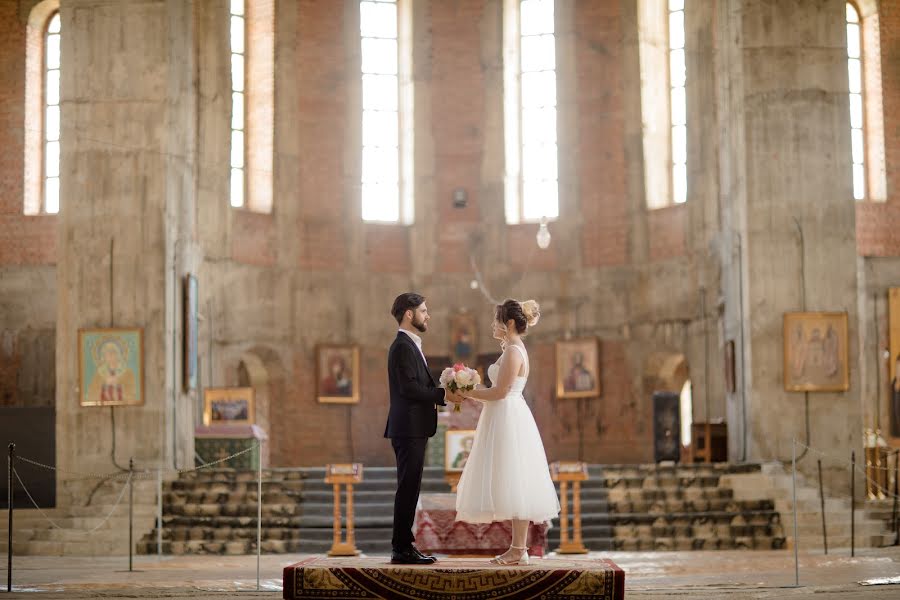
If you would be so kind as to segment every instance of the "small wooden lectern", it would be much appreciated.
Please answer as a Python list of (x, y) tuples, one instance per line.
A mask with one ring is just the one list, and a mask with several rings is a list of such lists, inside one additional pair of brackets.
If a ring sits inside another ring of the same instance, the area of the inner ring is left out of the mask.
[[(560, 483), (560, 504), (561, 508), (560, 523), (560, 545), (556, 552), (560, 554), (583, 554), (589, 551), (583, 544), (582, 535), (580, 493), (581, 482), (588, 479), (587, 463), (578, 461), (558, 461), (550, 464), (551, 478)], [(573, 482), (573, 503), (574, 507), (573, 524), (573, 540), (569, 540), (568, 513), (568, 483)]]
[[(353, 485), (362, 481), (363, 477), (363, 465), (359, 463), (349, 463), (347, 464), (330, 464), (326, 465), (325, 483), (333, 484), (334, 498), (333, 529), (334, 533), (332, 549), (327, 554), (332, 557), (357, 556), (361, 553), (355, 546), (353, 505)], [(341, 522), (340, 491), (341, 485), (346, 485), (347, 527), (346, 539), (342, 543)]]
[(445, 479), (446, 483), (450, 486), (452, 494), (457, 492), (457, 487), (461, 477), (461, 472), (451, 471), (449, 472), (445, 472)]

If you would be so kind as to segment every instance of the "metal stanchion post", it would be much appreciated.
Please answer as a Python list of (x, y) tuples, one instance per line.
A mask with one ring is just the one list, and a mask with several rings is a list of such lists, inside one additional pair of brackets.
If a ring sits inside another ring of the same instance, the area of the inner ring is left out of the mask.
[(798, 533), (797, 510), (796, 481), (796, 439), (792, 439), (792, 496), (793, 518), (794, 546), (795, 568), (795, 585), (799, 588), (799, 555), (798, 548), (799, 544)]
[(129, 572), (133, 571), (133, 472), (134, 474), (133, 458), (129, 458), (129, 476), (128, 480), (129, 494), (129, 535), (128, 539), (129, 547)]
[(15, 443), (9, 443), (8, 448), (8, 542), (7, 591), (11, 593), (12, 581), (13, 534), (13, 523), (14, 501), (13, 495), (14, 475), (14, 467)]
[(157, 468), (157, 493), (158, 497), (157, 508), (157, 556), (158, 560), (161, 560), (162, 554), (162, 530), (163, 524), (162, 513), (163, 501), (162, 472), (162, 468)]
[(257, 441), (258, 483), (257, 530), (257, 591), (260, 591), (260, 567), (261, 545), (261, 532), (262, 500), (262, 470), (261, 461), (262, 455), (261, 446), (261, 442)]
[(855, 557), (855, 470), (856, 466), (855, 459), (855, 451), (851, 451), (851, 478), (850, 482), (851, 504), (851, 557)]
[(820, 500), (822, 515), (822, 527), (823, 537), (824, 555), (828, 554), (827, 535), (825, 509), (825, 502), (823, 488), (822, 468), (821, 459), (818, 459), (818, 473), (820, 496)]

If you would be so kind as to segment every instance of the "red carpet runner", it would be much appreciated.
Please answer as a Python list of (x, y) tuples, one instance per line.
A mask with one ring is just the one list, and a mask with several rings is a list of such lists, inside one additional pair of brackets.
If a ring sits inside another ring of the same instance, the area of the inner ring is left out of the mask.
[(483, 559), (443, 559), (433, 566), (391, 565), (385, 557), (361, 558), (338, 558), (312, 557), (283, 569), (284, 599), (392, 599), (461, 600), (521, 600), (532, 599), (555, 600), (621, 600), (624, 596), (624, 572), (610, 560), (581, 558), (551, 558), (534, 560), (530, 566), (495, 567)]

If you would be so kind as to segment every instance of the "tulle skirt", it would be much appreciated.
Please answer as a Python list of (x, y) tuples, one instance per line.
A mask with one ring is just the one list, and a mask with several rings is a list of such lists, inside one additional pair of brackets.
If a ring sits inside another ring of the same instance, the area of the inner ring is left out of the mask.
[(515, 519), (540, 523), (549, 521), (559, 515), (560, 507), (556, 491), (550, 476), (548, 464), (540, 435), (533, 416), (521, 393), (512, 393), (503, 400), (485, 402), (476, 429), (473, 445), (457, 487), (456, 508), (456, 520), (471, 523), (485, 523)]

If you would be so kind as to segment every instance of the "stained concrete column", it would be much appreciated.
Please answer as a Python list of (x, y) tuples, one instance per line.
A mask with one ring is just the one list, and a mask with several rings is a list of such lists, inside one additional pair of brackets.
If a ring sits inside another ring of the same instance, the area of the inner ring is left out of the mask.
[[(791, 459), (791, 438), (806, 442), (807, 401), (811, 446), (848, 458), (851, 449), (860, 446), (861, 429), (857, 323), (855, 209), (851, 187), (844, 2), (812, 0), (731, 0), (718, 3), (718, 55), (719, 165), (723, 239), (722, 289), (725, 300), (725, 336), (735, 338), (739, 391), (728, 399), (731, 458), (752, 460)], [(849, 319), (850, 390), (837, 393), (786, 393), (783, 383), (782, 319), (785, 311), (847, 311)], [(815, 470), (815, 460), (805, 460), (805, 468)]]
[[(110, 472), (133, 456), (138, 466), (189, 466), (193, 461), (193, 407), (181, 388), (181, 306), (183, 273), (195, 269), (198, 259), (194, 233), (196, 89), (194, 73), (193, 2), (182, 0), (66, 0), (61, 7), (63, 38), (61, 211), (59, 217), (57, 335), (57, 460), (59, 468), (79, 472)], [(144, 328), (144, 404), (124, 407), (80, 407), (79, 401), (78, 329), (111, 326)], [(60, 481), (71, 478), (63, 471)]]

